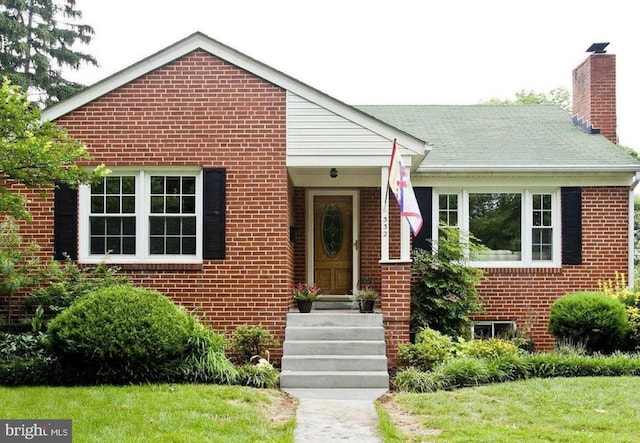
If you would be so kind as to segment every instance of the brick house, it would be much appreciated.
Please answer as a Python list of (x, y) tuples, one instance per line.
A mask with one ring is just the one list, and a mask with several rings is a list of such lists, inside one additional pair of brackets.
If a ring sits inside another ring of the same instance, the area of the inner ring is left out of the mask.
[[(473, 262), (487, 271), (480, 288), (487, 311), (476, 318), (475, 334), (487, 335), (531, 323), (531, 333), (540, 348), (549, 347), (553, 340), (546, 332), (547, 309), (556, 298), (569, 291), (596, 288), (598, 280), (613, 278), (615, 271), (632, 276), (633, 193), (640, 164), (615, 146), (615, 55), (594, 52), (574, 72), (575, 124), (567, 113), (554, 106), (349, 106), (198, 32), (45, 110), (42, 116), (66, 128), (72, 136), (85, 142), (93, 158), (89, 165), (104, 163), (113, 171), (103, 185), (71, 191), (62, 187), (44, 201), (34, 198), (34, 222), (25, 227), (25, 234), (42, 240), (45, 250), (61, 258), (67, 253), (82, 263), (99, 263), (110, 250), (108, 261), (121, 267), (138, 284), (157, 289), (189, 309), (194, 309), (215, 329), (228, 332), (240, 324), (262, 324), (282, 340), (288, 311), (293, 307), (291, 287), (296, 283), (317, 281), (325, 294), (343, 298), (367, 278), (380, 293), (389, 362), (393, 365), (397, 343), (409, 340), (411, 248), (438, 236), (438, 220), (479, 231), (483, 217), (507, 215), (517, 228), (491, 224), (481, 232), (490, 249)], [(425, 223), (419, 236), (413, 239), (395, 204), (386, 205), (389, 157), (394, 138), (410, 171)], [(493, 212), (478, 213), (477, 207), (490, 205)]]

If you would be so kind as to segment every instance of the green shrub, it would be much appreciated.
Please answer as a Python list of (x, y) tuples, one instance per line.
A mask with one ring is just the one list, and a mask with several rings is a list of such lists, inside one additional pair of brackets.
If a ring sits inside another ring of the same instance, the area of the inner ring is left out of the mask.
[(10, 334), (0, 333), (0, 385), (26, 385), (55, 384), (60, 374), (59, 364), (56, 359), (46, 351), (45, 335), (41, 333), (35, 334)]
[(428, 370), (436, 364), (447, 360), (451, 358), (453, 354), (454, 344), (451, 338), (442, 334), (439, 332), (430, 328), (425, 328), (416, 334), (415, 344), (408, 343), (398, 345), (398, 359), (402, 364), (419, 368), (424, 370)]
[(610, 353), (625, 346), (625, 340), (630, 328), (625, 308), (622, 303), (606, 296), (601, 293), (587, 292), (579, 292), (566, 295), (555, 301), (551, 308), (548, 331), (556, 337), (562, 339), (569, 339), (575, 342), (581, 342), (592, 352), (601, 352)]
[(175, 381), (185, 381), (195, 383), (207, 383), (232, 384), (236, 382), (239, 373), (225, 355), (226, 341), (224, 336), (203, 325), (194, 317), (190, 317), (190, 331), (185, 348), (185, 358), (181, 366), (184, 379)]
[(424, 372), (412, 367), (396, 374), (394, 384), (399, 389), (411, 392), (431, 392), (481, 384), (511, 381), (536, 377), (542, 378), (591, 376), (595, 377), (612, 376), (640, 376), (640, 354), (587, 355), (568, 355), (553, 353), (517, 356), (506, 356), (491, 360), (470, 358), (454, 359), (436, 366), (431, 372)]
[(424, 372), (412, 367), (397, 373), (393, 381), (393, 383), (397, 389), (409, 392), (424, 393), (435, 392), (439, 390), (450, 389), (447, 381), (441, 372)]
[(257, 364), (246, 364), (239, 367), (237, 372), (239, 373), (236, 384), (246, 386), (258, 388), (277, 388), (280, 374), (269, 362), (263, 359), (260, 359)]
[(483, 270), (467, 265), (467, 245), (472, 251), (478, 249), (473, 238), (462, 239), (459, 232), (456, 228), (440, 226), (441, 234), (433, 249), (437, 252), (416, 249), (413, 254), (413, 270), (421, 279), (411, 287), (412, 295), (411, 327), (413, 331), (426, 326), (451, 336), (458, 336), (469, 330), (469, 314), (482, 311), (481, 298), (476, 288), (483, 276)]
[(45, 324), (80, 297), (92, 291), (109, 286), (131, 284), (127, 278), (118, 274), (119, 269), (115, 267), (109, 267), (105, 263), (101, 263), (94, 267), (78, 267), (73, 261), (66, 261), (63, 266), (58, 262), (53, 262), (48, 269), (48, 284), (35, 290), (24, 302), (26, 312), (34, 313), (39, 305), (44, 309), (40, 318)]
[(279, 343), (268, 330), (264, 329), (261, 325), (255, 326), (240, 325), (236, 328), (231, 337), (232, 347), (233, 351), (237, 353), (239, 362), (244, 363), (250, 363), (255, 356), (269, 359), (268, 352), (269, 349), (279, 345)]
[(433, 372), (439, 372), (447, 382), (448, 388), (455, 388), (485, 384), (495, 381), (492, 377), (492, 373), (486, 360), (473, 358), (458, 358), (444, 363), (437, 367)]
[[(599, 289), (607, 296), (617, 300), (625, 305), (630, 329), (627, 338), (627, 349), (633, 351), (640, 351), (640, 291), (637, 285), (632, 289), (628, 287), (624, 274), (616, 272), (614, 281), (599, 282)], [(636, 272), (637, 279), (640, 272)]]
[(514, 344), (508, 341), (496, 338), (490, 338), (492, 339), (480, 340), (473, 340), (466, 342), (463, 349), (465, 354), (471, 357), (479, 358), (494, 359), (502, 357), (516, 356), (520, 352), (518, 347)]
[(79, 299), (49, 323), (48, 331), (50, 347), (71, 369), (78, 370), (78, 376), (84, 381), (111, 382), (136, 382), (166, 379), (174, 370), (173, 366), (182, 358), (193, 325), (188, 314), (159, 292), (120, 285), (96, 290)]

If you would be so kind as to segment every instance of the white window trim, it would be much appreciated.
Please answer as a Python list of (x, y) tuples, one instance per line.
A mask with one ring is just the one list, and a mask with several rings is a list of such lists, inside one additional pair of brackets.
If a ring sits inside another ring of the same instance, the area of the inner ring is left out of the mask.
[[(112, 175), (134, 175), (136, 190), (136, 255), (113, 254), (99, 255), (89, 253), (89, 220), (91, 204), (91, 190), (89, 185), (80, 185), (79, 190), (79, 262), (90, 264), (105, 262), (123, 264), (161, 264), (165, 263), (180, 264), (202, 264), (203, 214), (202, 202), (203, 192), (202, 168), (186, 167), (175, 168), (169, 167), (135, 168), (109, 168)], [(196, 255), (150, 255), (148, 242), (149, 238), (148, 223), (150, 212), (150, 176), (156, 175), (195, 176), (196, 180), (196, 205), (195, 209), (196, 223)]]
[[(432, 239), (437, 240), (439, 233), (439, 195), (444, 194), (458, 194), (458, 228), (465, 233), (469, 233), (469, 193), (518, 193), (524, 196), (522, 207), (521, 244), (522, 244), (521, 261), (469, 261), (470, 266), (485, 268), (548, 268), (561, 267), (561, 219), (560, 188), (518, 188), (474, 187), (465, 189), (443, 188), (433, 189), (432, 212), (434, 223), (432, 223)], [(532, 260), (533, 194), (552, 194), (552, 214), (553, 226), (552, 239), (553, 243), (552, 250), (552, 260)]]

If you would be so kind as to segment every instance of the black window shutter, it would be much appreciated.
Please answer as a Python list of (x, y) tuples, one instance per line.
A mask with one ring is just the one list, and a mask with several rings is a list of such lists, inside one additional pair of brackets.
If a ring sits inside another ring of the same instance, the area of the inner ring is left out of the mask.
[(210, 168), (203, 171), (204, 175), (203, 216), (203, 259), (225, 259), (225, 229), (226, 207), (226, 170), (219, 168)]
[(581, 188), (577, 187), (563, 187), (561, 190), (561, 205), (562, 215), (561, 219), (562, 225), (562, 264), (571, 265), (578, 265), (582, 264), (582, 211)]
[(55, 187), (54, 194), (54, 260), (64, 260), (68, 258), (73, 260), (77, 260), (78, 252), (77, 248), (78, 234), (77, 226), (78, 192), (65, 184), (60, 183)]
[(432, 187), (415, 187), (414, 190), (423, 220), (423, 225), (417, 236), (413, 238), (413, 249), (419, 248), (420, 249), (431, 250), (432, 218)]

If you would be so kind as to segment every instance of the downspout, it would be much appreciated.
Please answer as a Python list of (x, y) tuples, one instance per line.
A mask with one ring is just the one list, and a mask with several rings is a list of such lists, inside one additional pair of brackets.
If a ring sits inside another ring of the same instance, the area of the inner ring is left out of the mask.
[(628, 288), (633, 288), (635, 280), (635, 268), (634, 264), (635, 258), (635, 245), (634, 238), (635, 234), (634, 229), (635, 189), (640, 183), (640, 172), (636, 172), (629, 189), (629, 245), (628, 268)]

